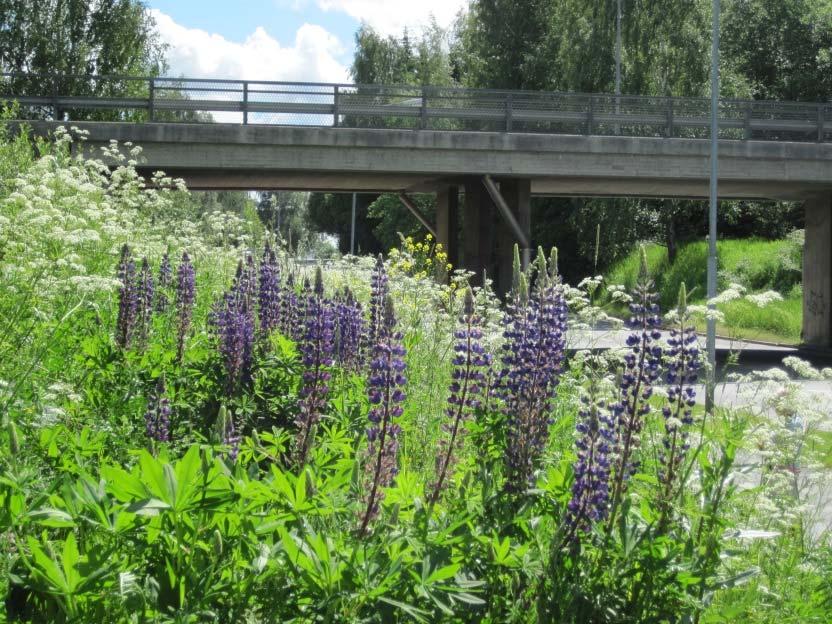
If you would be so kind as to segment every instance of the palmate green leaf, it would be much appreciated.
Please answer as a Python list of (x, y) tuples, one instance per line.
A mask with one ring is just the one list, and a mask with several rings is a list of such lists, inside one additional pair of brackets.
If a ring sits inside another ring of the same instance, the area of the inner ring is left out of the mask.
[(460, 568), (460, 564), (456, 563), (457, 564), (451, 564), (435, 570), (430, 574), (424, 582), (427, 586), (436, 583), (446, 580), (455, 576)]
[(74, 593), (81, 579), (77, 567), (80, 562), (80, 555), (74, 533), (70, 532), (65, 540), (62, 555), (62, 565), (64, 574), (70, 593)]
[(32, 572), (43, 582), (50, 586), (51, 590), (57, 593), (68, 594), (70, 593), (69, 585), (62, 569), (52, 558), (45, 553), (40, 544), (34, 537), (28, 536), (27, 541), (33, 559)]
[(379, 597), (379, 601), (392, 606), (403, 611), (418, 622), (428, 622), (427, 616), (429, 615), (429, 612), (403, 602), (395, 600), (391, 598), (382, 596), (383, 597)]
[(45, 507), (28, 512), (26, 516), (38, 524), (52, 528), (67, 528), (75, 526), (75, 521), (69, 513), (53, 507)]
[(113, 494), (120, 502), (129, 502), (138, 499), (142, 499), (148, 497), (148, 491), (137, 473), (129, 473), (121, 468), (116, 466), (101, 466), (101, 476), (106, 482), (107, 490)]
[(152, 497), (162, 500), (172, 507), (175, 505), (175, 494), (165, 470), (165, 463), (156, 459), (148, 451), (144, 450), (140, 453), (139, 464), (141, 471), (141, 479), (143, 483)]
[(128, 512), (144, 516), (156, 516), (161, 512), (171, 509), (170, 505), (164, 501), (154, 498), (149, 498), (139, 501), (137, 501), (127, 507)]

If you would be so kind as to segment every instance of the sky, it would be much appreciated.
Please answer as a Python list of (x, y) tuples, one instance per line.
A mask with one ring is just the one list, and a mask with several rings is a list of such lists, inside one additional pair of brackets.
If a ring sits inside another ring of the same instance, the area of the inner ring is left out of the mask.
[(441, 27), (449, 27), (467, 0), (145, 0), (156, 21), (161, 38), (169, 47), (167, 55), (169, 65), (168, 76), (323, 82), (350, 82), (349, 69), (354, 49), (354, 34), (363, 21), (381, 33), (399, 35), (405, 27), (416, 32), (433, 16)]

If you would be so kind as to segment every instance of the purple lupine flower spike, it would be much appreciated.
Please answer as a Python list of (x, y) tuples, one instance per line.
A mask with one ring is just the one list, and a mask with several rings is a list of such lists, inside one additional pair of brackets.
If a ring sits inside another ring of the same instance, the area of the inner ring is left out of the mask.
[(431, 506), (435, 504), (449, 479), (461, 445), (465, 422), (480, 405), (485, 388), (486, 378), (483, 372), (491, 365), (491, 357), (482, 347), (482, 321), (476, 313), (472, 289), (468, 288), (465, 294), (463, 310), (455, 336), (452, 378), (446, 411), (447, 420), (442, 426), (445, 436), (441, 441), (440, 451), (436, 461), (436, 480), (432, 485), (428, 500)]
[(661, 502), (662, 506), (662, 523), (668, 522), (671, 509), (671, 503), (679, 486), (678, 482), (680, 470), (689, 447), (689, 428), (693, 423), (692, 409), (695, 404), (695, 391), (694, 386), (698, 378), (698, 371), (701, 366), (700, 355), (695, 327), (691, 325), (687, 309), (687, 296), (685, 284), (681, 284), (677, 309), (678, 327), (671, 330), (667, 340), (669, 361), (666, 374), (668, 390), (666, 405), (662, 409), (664, 420), (663, 449), (659, 456), (659, 482), (662, 488)]
[(156, 299), (155, 308), (157, 312), (162, 312), (166, 311), (169, 303), (168, 294), (168, 290), (172, 284), (172, 269), (168, 253), (165, 253), (162, 258), (159, 269), (158, 282), (158, 289), (156, 295)]
[(593, 385), (588, 396), (582, 397), (576, 427), (578, 438), (575, 443), (577, 452), (577, 459), (574, 465), (574, 480), (572, 488), (572, 497), (567, 508), (567, 522), (571, 537), (575, 536), (577, 531), (589, 531), (593, 523), (605, 520), (609, 509), (609, 487), (611, 456), (613, 450), (615, 437), (615, 421), (605, 402), (596, 398), (596, 389)]
[(119, 291), (119, 302), (116, 332), (116, 343), (122, 349), (128, 349), (132, 343), (139, 303), (138, 298), (138, 291), (136, 281), (136, 266), (127, 243), (122, 247), (118, 269), (118, 277), (121, 282), (121, 287)]
[(192, 321), (195, 293), (195, 273), (187, 252), (183, 252), (177, 272), (176, 304), (178, 325), (177, 340), (177, 362), (181, 364), (183, 358), (186, 338)]
[(260, 267), (258, 300), (259, 328), (262, 337), (266, 337), (273, 331), (277, 329), (280, 318), (281, 292), (279, 269), (275, 253), (267, 242), (265, 247)]
[(280, 330), (283, 335), (291, 338), (298, 323), (298, 305), (297, 294), (295, 288), (294, 276), (290, 273), (287, 277), (285, 289), (281, 296), (280, 305)]
[(364, 332), (364, 322), (361, 304), (357, 301), (351, 291), (347, 288), (336, 303), (336, 333), (335, 340), (336, 358), (339, 364), (348, 370), (357, 370), (361, 362), (361, 349)]
[(371, 291), (369, 307), (370, 317), (365, 340), (365, 351), (369, 359), (373, 357), (372, 350), (377, 342), (383, 318), (385, 302), (389, 293), (389, 284), (386, 269), (384, 264), (383, 257), (379, 254), (371, 276)]
[(211, 318), (226, 374), (226, 392), (231, 395), (251, 381), (254, 337), (254, 315), (250, 305), (248, 287), (242, 263), (240, 263), (232, 288), (224, 294), (222, 300), (216, 304)]
[(653, 386), (660, 374), (660, 367), (663, 350), (659, 343), (661, 336), (659, 329), (661, 322), (657, 295), (653, 290), (653, 282), (649, 274), (645, 249), (641, 247), (641, 268), (630, 309), (631, 315), (626, 324), (632, 332), (625, 342), (629, 350), (624, 357), (624, 368), (621, 376), (618, 401), (611, 407), (616, 423), (616, 459), (614, 463), (614, 480), (611, 504), (610, 524), (614, 521), (615, 512), (628, 480), (635, 473), (639, 464), (634, 454), (640, 445), (640, 435), (646, 415), (651, 411), (649, 400), (653, 392)]
[(328, 400), (330, 375), (329, 368), (334, 364), (334, 341), (335, 323), (332, 306), (324, 297), (322, 273), (320, 268), (316, 269), (314, 291), (307, 301), (307, 310), (304, 336), (299, 346), (303, 366), (302, 385), (300, 393), (300, 410), (296, 422), (298, 429), (296, 444), (297, 465), (301, 466), (305, 464), (314, 436), (317, 425), (326, 407)]
[(367, 387), (370, 406), (368, 417), (370, 425), (366, 432), (369, 443), (365, 460), (365, 509), (362, 515), (359, 533), (364, 535), (372, 519), (377, 516), (384, 493), (382, 488), (391, 485), (398, 471), (397, 464), (398, 437), (401, 429), (394, 421), (403, 414), (402, 404), (405, 399), (404, 387), (406, 383), (404, 358), (405, 354), (401, 333), (396, 331), (396, 320), (392, 300), (388, 294), (381, 312), (378, 337), (374, 346)]
[(506, 318), (506, 324), (503, 362), (504, 366), (500, 389), (508, 422), (506, 456), (507, 479), (506, 488), (515, 494), (524, 491), (532, 483), (535, 469), (548, 441), (551, 406), (558, 385), (564, 359), (566, 327), (566, 306), (562, 285), (553, 266), (551, 274), (543, 251), (539, 248), (537, 262), (534, 291), (529, 295), (525, 275), (520, 274), (516, 281), (519, 285)]
[(140, 348), (144, 348), (147, 343), (152, 323), (154, 296), (154, 285), (153, 278), (149, 264), (146, 258), (143, 258), (141, 268), (138, 276), (136, 297), (137, 301), (136, 326), (135, 334), (136, 338), (136, 342)]
[(297, 296), (295, 308), (297, 315), (296, 322), (290, 329), (290, 335), (294, 341), (302, 341), (305, 335), (307, 318), (309, 313), (310, 301), (313, 296), (311, 284), (308, 278), (303, 278), (301, 293)]
[(170, 435), (170, 422), (171, 410), (169, 400), (166, 394), (166, 388), (163, 375), (158, 381), (155, 390), (150, 395), (145, 415), (146, 433), (149, 438), (157, 442), (169, 442), (171, 438)]

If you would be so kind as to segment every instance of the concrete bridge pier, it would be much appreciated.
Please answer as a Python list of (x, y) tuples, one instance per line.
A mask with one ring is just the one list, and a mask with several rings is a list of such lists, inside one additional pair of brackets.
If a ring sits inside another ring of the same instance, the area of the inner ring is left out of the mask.
[(805, 241), (803, 263), (803, 342), (805, 346), (826, 350), (832, 348), (832, 194), (827, 193), (813, 197), (805, 202)]
[(501, 218), (497, 239), (497, 263), (495, 281), (498, 293), (503, 294), (507, 293), (511, 287), (513, 258), (513, 251), (515, 243), (520, 246), (522, 261), (525, 244), (531, 246), (530, 242), (531, 236), (530, 230), (531, 222), (530, 203), (531, 193), (531, 179), (505, 179), (500, 182), (499, 190), (507, 205), (525, 237), (525, 241), (519, 240), (514, 231), (505, 220)]
[(459, 267), (458, 241), (459, 237), (459, 186), (452, 185), (439, 189), (436, 196), (436, 220), (435, 227), (437, 242), (442, 245), (443, 250), (447, 253), (448, 261), (454, 269)]
[(463, 246), (461, 264), (465, 269), (474, 272), (471, 285), (481, 285), (483, 269), (490, 276), (494, 276), (493, 252), (494, 248), (495, 215), (496, 211), (493, 203), (482, 182), (481, 177), (472, 177), (464, 179), (463, 227)]

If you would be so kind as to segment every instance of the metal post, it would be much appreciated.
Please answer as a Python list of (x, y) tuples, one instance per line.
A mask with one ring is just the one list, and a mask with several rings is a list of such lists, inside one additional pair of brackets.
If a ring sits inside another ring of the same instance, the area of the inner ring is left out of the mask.
[(673, 97), (667, 97), (666, 108), (666, 138), (673, 138), (674, 111), (673, 106)]
[(746, 141), (752, 139), (752, 128), (751, 124), (752, 116), (752, 110), (753, 102), (747, 102), (744, 112), (744, 137)]
[(425, 87), (422, 87), (421, 107), (420, 116), (420, 129), (426, 129), (427, 125), (427, 96)]
[(506, 97), (505, 108), (505, 130), (507, 133), (512, 131), (513, 104), (513, 96), (510, 92)]
[[(616, 0), (616, 48), (615, 71), (615, 91), (616, 97), (615, 110), (616, 116), (620, 115), (621, 78), (621, 51), (622, 46), (621, 35), (621, 0)], [(614, 129), (616, 135), (620, 134), (620, 126), (617, 121)]]
[(246, 125), (248, 124), (248, 107), (249, 95), (248, 82), (244, 80), (243, 85), (243, 124)]
[(149, 121), (154, 121), (155, 117), (155, 79), (151, 77), (149, 80)]
[(588, 104), (587, 117), (586, 134), (591, 136), (594, 123), (594, 97), (591, 95), (589, 95), (589, 100)]
[(355, 234), (356, 214), (356, 210), (357, 194), (353, 192), (352, 197), (351, 227), (350, 240), (350, 254), (355, 256)]
[[(711, 70), (711, 156), (709, 222), (709, 240), (707, 270), (707, 296), (710, 301), (717, 295), (717, 248), (716, 244), (717, 230), (717, 204), (718, 154), (719, 52), (720, 0), (713, 0)], [(707, 350), (709, 370), (706, 388), (706, 411), (712, 411), (714, 406), (716, 362), (716, 320), (710, 317), (707, 321)], [(716, 306), (709, 302), (708, 306), (712, 311)]]
[(825, 107), (823, 103), (818, 104), (817, 117), (817, 142), (824, 142), (825, 138), (825, 130), (824, 126), (825, 118)]
[(339, 127), (339, 86), (335, 84), (334, 88), (333, 99), (333, 127)]

